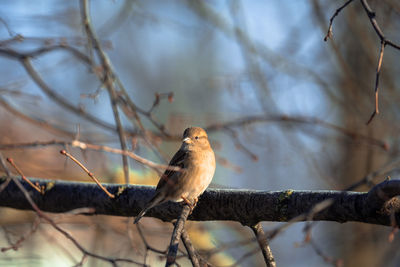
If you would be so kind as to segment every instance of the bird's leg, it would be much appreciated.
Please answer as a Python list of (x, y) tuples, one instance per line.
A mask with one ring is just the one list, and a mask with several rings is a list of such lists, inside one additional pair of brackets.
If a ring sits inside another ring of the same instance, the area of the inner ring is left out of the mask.
[(192, 206), (192, 204), (187, 198), (182, 195), (181, 197), (186, 204), (190, 206)]
[(183, 196), (181, 196), (181, 197), (187, 206), (188, 205), (190, 207), (190, 211), (189, 215), (190, 214), (192, 213), (195, 206), (197, 202), (197, 201), (196, 199), (194, 205), (190, 200)]

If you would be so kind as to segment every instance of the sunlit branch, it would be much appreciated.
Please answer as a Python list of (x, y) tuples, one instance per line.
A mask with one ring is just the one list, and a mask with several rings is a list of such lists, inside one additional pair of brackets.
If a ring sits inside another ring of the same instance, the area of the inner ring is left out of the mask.
[(150, 167), (156, 170), (167, 170), (179, 171), (182, 170), (178, 167), (159, 164), (147, 159), (140, 156), (131, 151), (126, 151), (108, 146), (100, 145), (93, 144), (76, 140), (70, 141), (52, 140), (50, 141), (39, 141), (23, 143), (4, 144), (0, 144), (0, 150), (30, 149), (35, 148), (51, 146), (58, 146), (65, 147), (69, 146), (77, 148), (84, 150), (88, 150), (101, 151), (121, 155), (125, 155), (142, 164)]
[[(398, 225), (400, 205), (395, 197), (400, 194), (400, 180), (389, 180), (381, 183), (372, 188), (369, 192), (329, 191), (303, 191), (291, 190), (270, 192), (266, 191), (215, 189), (208, 189), (201, 197), (196, 208), (188, 219), (198, 221), (226, 220), (237, 221), (245, 225), (253, 225), (261, 221), (315, 221), (332, 221), (341, 222), (356, 221), (373, 224), (392, 226), (391, 214), (395, 212), (396, 221)], [(83, 207), (96, 207), (96, 214), (124, 216), (137, 216), (148, 200), (153, 196), (155, 188), (148, 186), (136, 186), (112, 184), (105, 184), (106, 189), (117, 196), (113, 199), (108, 198), (95, 184), (87, 183), (30, 179), (34, 184), (38, 183), (40, 187), (44, 186), (45, 192), (44, 196), (33, 190), (32, 198), (41, 210), (52, 212), (64, 212)], [(9, 183), (0, 196), (0, 205), (20, 209), (33, 209), (13, 183)], [(180, 203), (168, 202), (151, 209), (146, 215), (166, 221), (170, 221), (178, 217), (183, 207)], [(389, 213), (385, 210), (388, 199), (392, 208)], [(28, 187), (27, 183), (21, 181), (21, 183)], [(277, 234), (266, 234), (271, 237)], [(1, 182), (6, 182), (6, 176)]]

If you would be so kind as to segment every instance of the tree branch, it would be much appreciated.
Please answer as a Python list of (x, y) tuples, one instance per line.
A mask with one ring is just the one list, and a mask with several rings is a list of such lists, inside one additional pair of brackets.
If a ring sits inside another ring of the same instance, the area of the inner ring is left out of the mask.
[[(196, 221), (228, 220), (235, 221), (251, 226), (261, 221), (277, 221), (284, 222), (308, 212), (317, 204), (328, 199), (334, 200), (330, 206), (318, 212), (311, 217), (304, 217), (300, 220), (330, 221), (343, 222), (355, 221), (389, 226), (393, 225), (392, 216), (395, 220), (395, 224), (399, 226), (400, 216), (400, 200), (391, 197), (400, 195), (400, 180), (390, 180), (377, 185), (368, 192), (330, 191), (326, 190), (318, 191), (303, 191), (297, 190), (275, 191), (237, 190), (225, 189), (209, 189), (202, 195), (198, 204), (188, 219)], [(35, 179), (31, 179), (32, 183), (37, 183), (45, 188), (45, 195), (33, 191), (26, 182), (20, 180), (27, 190), (31, 192), (32, 199), (42, 211), (59, 213), (83, 207), (94, 207), (97, 214), (124, 216), (136, 216), (154, 193), (154, 187), (110, 184), (104, 186), (111, 192), (116, 195), (115, 199), (108, 198), (95, 184), (87, 183)], [(31, 210), (32, 208), (15, 184), (11, 181), (0, 195), (0, 206), (20, 209)], [(168, 221), (178, 218), (182, 210), (182, 205), (178, 203), (168, 202), (151, 209), (146, 215)], [(4, 176), (0, 181), (0, 186), (8, 180)]]
[(185, 228), (183, 228), (181, 234), (181, 238), (184, 245), (188, 253), (188, 255), (193, 267), (198, 267), (203, 266), (208, 264), (205, 263), (201, 265), (200, 266), (200, 261), (196, 251), (193, 245)]
[(261, 224), (257, 222), (257, 224), (251, 227), (251, 228), (257, 239), (257, 241), (261, 250), (267, 267), (276, 267), (276, 263), (274, 257), (270, 248), (269, 243), (267, 239)]
[(179, 242), (180, 241), (182, 232), (184, 228), (185, 223), (190, 213), (191, 208), (189, 205), (185, 205), (183, 208), (181, 213), (175, 225), (172, 235), (167, 255), (166, 267), (173, 265), (175, 263), (178, 250)]
[[(108, 57), (104, 52), (101, 46), (100, 42), (95, 33), (92, 27), (91, 20), (89, 16), (89, 5), (88, 0), (81, 0), (81, 14), (84, 27), (88, 38), (89, 44), (93, 44), (93, 48), (96, 50), (101, 62), (103, 70), (103, 83), (107, 89), (109, 95), (115, 123), (120, 142), (121, 149), (124, 151), (127, 151), (127, 145), (125, 136), (125, 132), (119, 112), (117, 100), (118, 100), (118, 94), (116, 89), (114, 85), (114, 79), (115, 75)], [(123, 173), (124, 171), (125, 180), (128, 185), (129, 182), (129, 166), (128, 157), (122, 153)]]

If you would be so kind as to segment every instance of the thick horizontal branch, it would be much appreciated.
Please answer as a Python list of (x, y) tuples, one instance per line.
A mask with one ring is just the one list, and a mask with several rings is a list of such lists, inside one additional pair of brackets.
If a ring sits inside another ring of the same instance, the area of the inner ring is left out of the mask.
[[(328, 199), (332, 199), (333, 203), (325, 209), (311, 216), (303, 216), (301, 220), (332, 221), (343, 223), (353, 221), (384, 225), (399, 225), (400, 201), (395, 196), (400, 195), (400, 180), (390, 180), (377, 185), (369, 192), (329, 191), (300, 191), (296, 190), (276, 191), (233, 190), (229, 189), (208, 189), (201, 197), (196, 208), (188, 219), (198, 221), (227, 220), (237, 221), (251, 226), (260, 221), (277, 221), (284, 222), (305, 214), (309, 213), (316, 204)], [(41, 210), (49, 212), (60, 213), (83, 207), (93, 207), (98, 214), (121, 216), (136, 216), (154, 193), (154, 187), (110, 184), (104, 186), (117, 197), (110, 199), (96, 184), (77, 182), (60, 181), (37, 179), (29, 179), (33, 182), (45, 187), (44, 195), (33, 190), (25, 181), (19, 180), (30, 193), (32, 198)], [(0, 206), (28, 210), (33, 209), (15, 183), (11, 182), (0, 194)], [(183, 207), (178, 203), (167, 202), (152, 209), (145, 215), (168, 221), (178, 218)], [(7, 180), (4, 176), (0, 181), (0, 187)]]

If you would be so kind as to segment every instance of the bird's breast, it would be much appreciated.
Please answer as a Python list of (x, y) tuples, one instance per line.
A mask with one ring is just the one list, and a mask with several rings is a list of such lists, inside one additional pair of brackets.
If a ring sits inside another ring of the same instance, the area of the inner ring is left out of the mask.
[(202, 157), (197, 157), (193, 160), (193, 164), (189, 167), (188, 172), (192, 174), (191, 177), (189, 177), (187, 194), (189, 198), (195, 198), (202, 194), (211, 182), (214, 175), (215, 169), (215, 157), (213, 152), (202, 153)]

